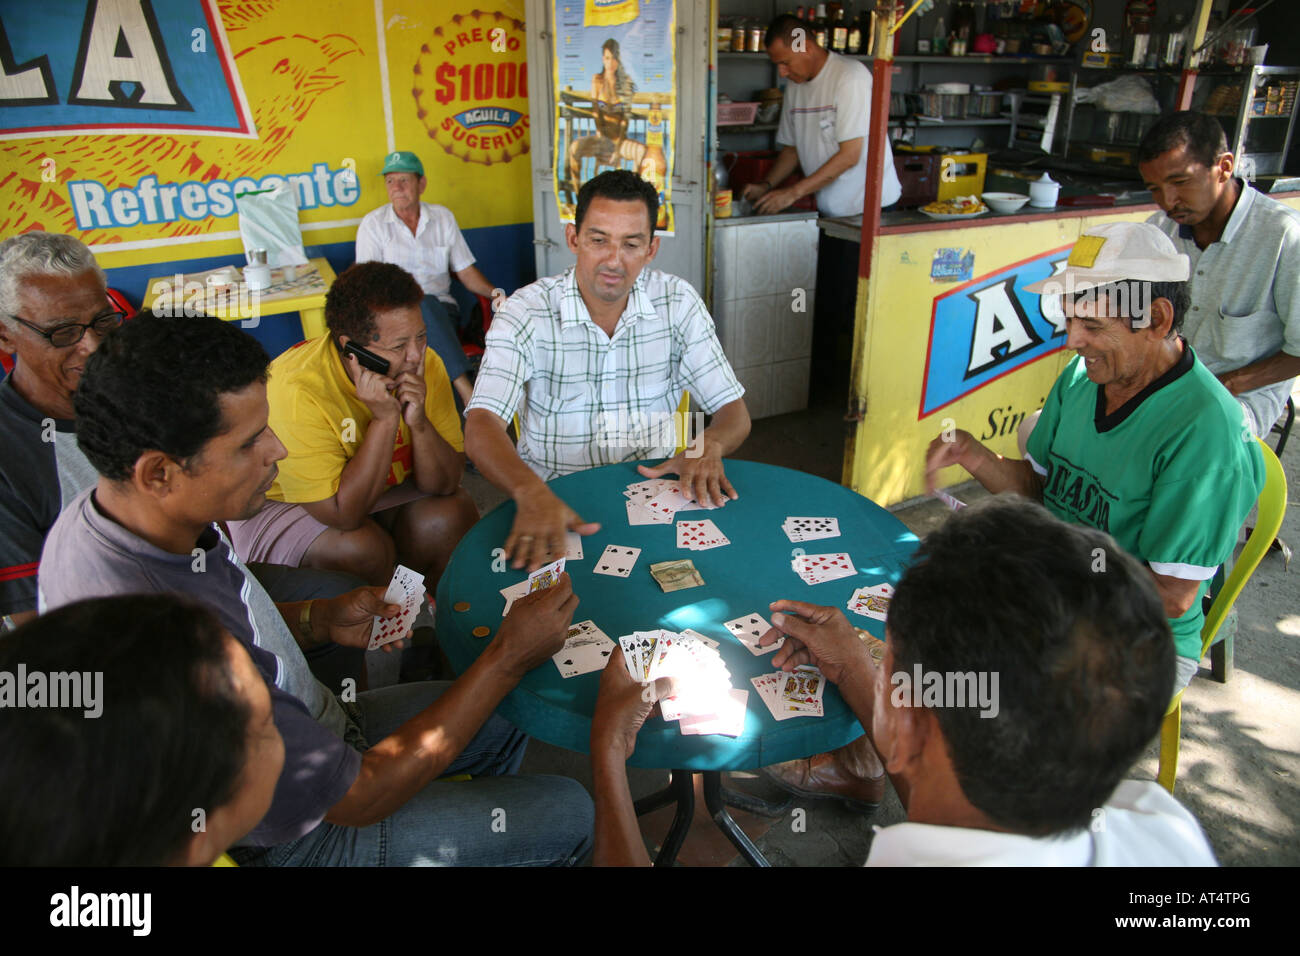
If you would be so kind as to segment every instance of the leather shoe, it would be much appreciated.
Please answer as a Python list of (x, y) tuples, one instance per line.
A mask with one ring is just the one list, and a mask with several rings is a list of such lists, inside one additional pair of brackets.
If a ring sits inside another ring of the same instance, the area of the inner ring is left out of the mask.
[(877, 809), (884, 796), (886, 774), (877, 754), (865, 735), (856, 741), (837, 750), (761, 768), (760, 773), (783, 790), (807, 799), (836, 798), (849, 810), (869, 814)]

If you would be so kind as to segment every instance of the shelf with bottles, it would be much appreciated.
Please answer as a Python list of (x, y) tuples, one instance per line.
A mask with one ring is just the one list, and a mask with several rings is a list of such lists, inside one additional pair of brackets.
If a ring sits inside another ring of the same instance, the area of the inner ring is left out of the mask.
[(1040, 64), (1069, 64), (1075, 62), (1072, 57), (1041, 56), (1017, 54), (981, 54), (969, 53), (961, 56), (943, 55), (896, 55), (893, 60), (898, 63), (965, 65), (979, 65), (998, 64), (1017, 65)]

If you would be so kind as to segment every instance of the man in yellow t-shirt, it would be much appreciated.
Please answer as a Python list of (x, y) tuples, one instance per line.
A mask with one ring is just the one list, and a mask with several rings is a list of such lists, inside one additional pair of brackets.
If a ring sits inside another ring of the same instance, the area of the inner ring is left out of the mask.
[[(443, 362), (428, 348), (420, 306), (424, 293), (411, 275), (397, 265), (371, 262), (355, 265), (338, 276), (326, 298), (327, 335), (295, 345), (271, 364), (268, 383), (269, 425), (288, 450), (263, 511), (250, 520), (230, 524), (236, 550), (245, 559), (350, 571), (373, 584), (386, 584), (397, 561), (424, 575), (432, 592), (457, 543), (479, 516), (473, 501), (460, 485), (465, 459), (458, 413)], [(369, 370), (343, 350), (351, 341), (389, 364), (386, 375)]]

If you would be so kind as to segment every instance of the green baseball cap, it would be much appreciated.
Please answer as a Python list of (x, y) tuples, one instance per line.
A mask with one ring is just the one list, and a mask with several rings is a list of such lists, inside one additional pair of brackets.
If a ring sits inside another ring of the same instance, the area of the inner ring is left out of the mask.
[(396, 172), (409, 172), (424, 177), (424, 168), (420, 160), (412, 151), (395, 151), (386, 155), (381, 175)]

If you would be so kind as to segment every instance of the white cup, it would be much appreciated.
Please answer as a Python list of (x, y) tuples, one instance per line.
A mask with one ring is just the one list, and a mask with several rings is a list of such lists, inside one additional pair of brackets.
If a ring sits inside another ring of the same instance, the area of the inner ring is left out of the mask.
[(244, 281), (250, 291), (259, 291), (268, 288), (271, 283), (270, 267), (263, 263), (247, 265), (243, 270)]

